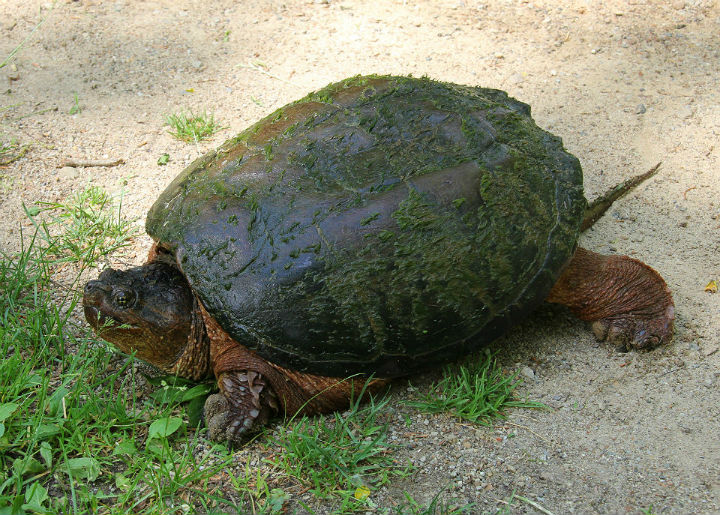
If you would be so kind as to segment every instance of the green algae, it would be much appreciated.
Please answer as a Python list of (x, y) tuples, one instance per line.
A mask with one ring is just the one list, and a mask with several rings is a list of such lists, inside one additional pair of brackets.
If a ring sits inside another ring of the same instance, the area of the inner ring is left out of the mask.
[(192, 164), (163, 193), (148, 214), (147, 231), (165, 247), (177, 251), (187, 278), (206, 306), (235, 339), (283, 365), (328, 374), (379, 371), (391, 376), (439, 359), (448, 360), (472, 347), (468, 337), (491, 338), (542, 300), (573, 250), (584, 205), (581, 171), (577, 160), (564, 151), (560, 140), (534, 125), (527, 106), (499, 91), (443, 83), (424, 78), (368, 76), (351, 78), (328, 86), (278, 110)]

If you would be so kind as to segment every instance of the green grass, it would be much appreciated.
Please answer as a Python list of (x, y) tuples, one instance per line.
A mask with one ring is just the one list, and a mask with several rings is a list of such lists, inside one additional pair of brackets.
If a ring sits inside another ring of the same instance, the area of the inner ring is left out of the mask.
[(0, 513), (174, 513), (191, 498), (198, 504), (215, 505), (228, 502), (207, 493), (207, 484), (211, 477), (226, 466), (229, 457), (222, 447), (213, 451), (213, 465), (193, 455), (199, 439), (178, 396), (168, 395), (140, 405), (134, 389), (135, 379), (130, 361), (118, 369), (110, 365), (112, 351), (72, 324), (70, 315), (78, 302), (77, 292), (71, 288), (60, 289), (53, 283), (57, 244), (40, 239), (40, 228), (33, 236), (24, 238), (22, 249), (16, 254), (0, 253), (0, 351), (4, 357), (0, 364)]
[(378, 400), (371, 396), (362, 394), (353, 400), (348, 410), (343, 413), (336, 412), (330, 417), (310, 418), (306, 416), (281, 426), (270, 440), (282, 450), (272, 462), (274, 466), (301, 482), (318, 498), (330, 498), (338, 500), (335, 513), (351, 512), (371, 505), (373, 492), (379, 487), (389, 482), (392, 475), (407, 475), (410, 471), (410, 466), (396, 462), (393, 456), (394, 446), (388, 442), (387, 398)]
[(271, 480), (267, 472), (262, 472), (245, 464), (244, 473), (240, 475), (230, 474), (229, 481), (236, 493), (240, 496), (241, 500), (240, 504), (244, 507), (243, 513), (248, 513), (256, 515), (270, 515), (286, 513), (286, 503), (291, 500), (291, 496), (281, 488), (273, 488), (271, 485)]
[(205, 112), (193, 113), (192, 111), (187, 113), (183, 112), (176, 114), (167, 115), (165, 122), (171, 127), (169, 133), (178, 139), (188, 142), (197, 142), (210, 136), (223, 129), (216, 121), (213, 114)]
[(5, 166), (14, 162), (21, 158), (26, 154), (30, 147), (29, 145), (21, 145), (14, 139), (12, 139), (8, 142), (0, 141), (0, 166)]
[(543, 404), (534, 401), (516, 400), (513, 395), (515, 389), (521, 382), (515, 374), (509, 376), (505, 375), (491, 354), (487, 351), (482, 358), (465, 365), (447, 367), (442, 379), (431, 385), (429, 391), (416, 401), (407, 401), (409, 405), (430, 413), (449, 412), (462, 419), (484, 425), (490, 425), (495, 418), (504, 418), (507, 410), (511, 408), (545, 408)]
[(52, 11), (54, 7), (54, 2), (50, 7), (46, 16), (41, 19), (33, 28), (29, 34), (0, 62), (0, 69), (8, 65), (15, 59), (17, 55), (22, 49), (27, 42), (31, 39), (34, 34), (43, 24)]
[(74, 197), (63, 202), (37, 202), (32, 208), (26, 208), (26, 213), (38, 230), (37, 234), (45, 248), (43, 259), (59, 262), (79, 263), (87, 267), (96, 266), (99, 259), (129, 245), (133, 236), (138, 233), (132, 222), (122, 219), (122, 201), (116, 203), (110, 195), (100, 188), (93, 186), (77, 193)]
[[(0, 252), (0, 349), (4, 358), (0, 363), (0, 515), (27, 513), (144, 513), (173, 514), (186, 512), (280, 514), (297, 505), (313, 510), (293, 494), (300, 491), (310, 492), (314, 503), (337, 514), (370, 510), (385, 513), (436, 515), (472, 513), (471, 505), (459, 506), (436, 497), (427, 505), (418, 504), (409, 494), (399, 507), (376, 506), (377, 491), (395, 478), (413, 473), (410, 465), (399, 461), (397, 449), (388, 440), (388, 422), (393, 418), (387, 399), (354, 399), (348, 410), (323, 417), (294, 419), (260, 436), (271, 449), (266, 462), (252, 467), (246, 462), (237, 473), (237, 459), (223, 446), (211, 446), (200, 429), (202, 402), (214, 385), (194, 385), (175, 378), (145, 378), (157, 387), (147, 398), (136, 392), (137, 377), (131, 357), (120, 366), (108, 346), (71, 320), (79, 299), (77, 288), (81, 273), (108, 253), (127, 244), (132, 232), (115, 200), (99, 188), (88, 188), (64, 202), (38, 204), (26, 210), (36, 227), (33, 235), (21, 235), (22, 249), (13, 255)], [(510, 399), (516, 380), (504, 376), (489, 355), (486, 360), (446, 375), (418, 405), (431, 411), (448, 410), (481, 423), (511, 407), (540, 405)], [(56, 283), (61, 268), (63, 284)]]
[(79, 103), (79, 99), (77, 93), (73, 93), (74, 101), (73, 105), (70, 109), (68, 114), (73, 115), (81, 113), (82, 109)]

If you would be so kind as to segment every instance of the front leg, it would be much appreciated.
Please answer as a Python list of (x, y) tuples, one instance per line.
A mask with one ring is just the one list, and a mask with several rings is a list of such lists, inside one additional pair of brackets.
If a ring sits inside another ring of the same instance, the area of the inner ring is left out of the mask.
[(263, 376), (255, 371), (245, 370), (222, 372), (217, 378), (220, 392), (209, 396), (205, 402), (204, 414), (210, 440), (238, 445), (246, 435), (256, 428), (262, 427), (278, 410), (277, 400), (274, 392)]

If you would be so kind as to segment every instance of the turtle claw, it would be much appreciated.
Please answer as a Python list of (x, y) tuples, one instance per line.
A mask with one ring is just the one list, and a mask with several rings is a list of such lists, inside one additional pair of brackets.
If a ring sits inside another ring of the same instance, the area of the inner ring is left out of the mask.
[(204, 407), (204, 412), (209, 438), (214, 441), (227, 443), (231, 447), (239, 445), (258, 427), (262, 426), (278, 408), (272, 389), (267, 388), (261, 376), (255, 372), (241, 371), (235, 371), (222, 374), (218, 382), (221, 392), (209, 396), (206, 400)]
[(623, 317), (618, 316), (594, 321), (592, 325), (593, 332), (599, 341), (607, 341), (615, 346), (616, 350), (620, 352), (626, 352), (632, 349), (637, 350), (650, 350), (672, 339), (674, 316), (674, 305), (667, 306), (663, 314), (656, 318), (644, 318), (637, 315), (629, 314)]
[(229, 407), (228, 403), (223, 394), (216, 393), (208, 396), (204, 405), (204, 414), (206, 421), (214, 418), (228, 411)]
[(208, 437), (213, 441), (224, 443), (234, 446), (240, 444), (252, 430), (260, 413), (257, 409), (252, 409), (247, 412), (242, 412), (239, 410), (234, 410), (223, 394), (218, 393), (209, 396), (205, 402), (204, 411), (205, 420), (208, 431)]

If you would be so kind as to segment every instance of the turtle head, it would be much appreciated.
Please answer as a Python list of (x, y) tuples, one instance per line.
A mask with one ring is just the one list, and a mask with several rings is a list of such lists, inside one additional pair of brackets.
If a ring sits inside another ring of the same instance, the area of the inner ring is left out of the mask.
[(137, 357), (167, 372), (174, 372), (173, 367), (191, 342), (195, 306), (193, 294), (185, 278), (175, 265), (162, 262), (155, 262), (125, 270), (105, 269), (96, 280), (89, 281), (84, 288), (83, 306), (86, 319), (99, 336), (126, 353), (135, 352)]

